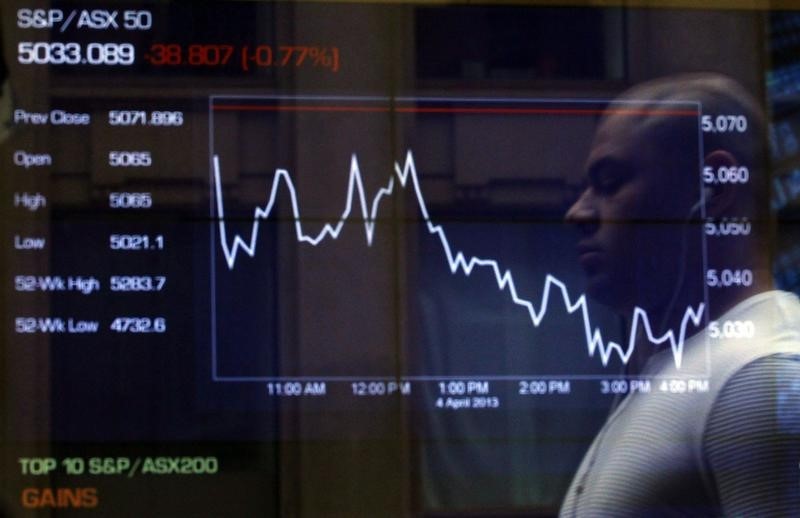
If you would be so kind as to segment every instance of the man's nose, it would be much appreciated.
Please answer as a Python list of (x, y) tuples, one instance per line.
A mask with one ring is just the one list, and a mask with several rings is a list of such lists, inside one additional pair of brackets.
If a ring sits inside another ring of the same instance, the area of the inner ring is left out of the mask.
[(589, 189), (586, 189), (567, 211), (565, 215), (565, 222), (576, 225), (580, 232), (587, 235), (595, 233), (599, 226), (599, 215), (596, 207), (594, 203)]

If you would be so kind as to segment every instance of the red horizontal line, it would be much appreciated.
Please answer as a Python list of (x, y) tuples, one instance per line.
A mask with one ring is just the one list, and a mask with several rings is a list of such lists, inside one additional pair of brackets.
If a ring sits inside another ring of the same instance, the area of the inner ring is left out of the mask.
[(389, 112), (391, 108), (383, 106), (379, 107), (359, 106), (304, 106), (276, 105), (272, 106), (266, 105), (214, 105), (213, 110), (216, 111), (302, 111), (325, 112)]
[(568, 115), (601, 115), (605, 114), (626, 115), (660, 115), (691, 116), (695, 117), (699, 115), (697, 111), (689, 110), (640, 109), (628, 109), (624, 108), (614, 109), (557, 108), (477, 108), (419, 107), (405, 108), (399, 107), (394, 111), (403, 112), (434, 113), (476, 113), (499, 114), (545, 114)]
[(293, 106), (289, 105), (213, 105), (213, 111), (281, 111), (334, 112), (370, 112), (427, 113), (498, 114), (504, 115), (527, 114), (580, 115), (614, 115), (653, 116), (657, 115), (698, 117), (699, 113), (693, 110), (648, 109), (636, 108), (616, 108), (604, 109), (574, 108), (503, 108), (435, 107), (402, 107), (370, 106), (324, 106), (302, 105)]

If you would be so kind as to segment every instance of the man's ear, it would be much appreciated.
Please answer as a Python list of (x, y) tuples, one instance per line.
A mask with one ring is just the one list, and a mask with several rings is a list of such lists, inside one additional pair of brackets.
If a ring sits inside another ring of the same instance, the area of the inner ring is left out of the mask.
[(710, 183), (706, 182), (704, 189), (704, 197), (706, 212), (707, 216), (716, 217), (726, 214), (730, 214), (730, 210), (736, 201), (737, 197), (737, 190), (743, 189), (745, 184), (728, 181), (720, 181), (720, 168), (738, 167), (739, 163), (735, 156), (727, 150), (718, 149), (711, 152), (706, 155), (704, 161), (704, 170), (709, 167), (714, 180)]

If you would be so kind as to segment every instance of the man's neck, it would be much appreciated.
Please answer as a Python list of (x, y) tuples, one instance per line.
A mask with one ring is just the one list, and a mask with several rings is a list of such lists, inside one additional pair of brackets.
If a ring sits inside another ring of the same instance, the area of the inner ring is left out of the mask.
[[(690, 290), (694, 293), (686, 293), (672, 301), (667, 307), (652, 309), (647, 312), (653, 336), (661, 336), (671, 331), (678, 340), (682, 326), (687, 326), (685, 338), (689, 338), (701, 332), (705, 332), (705, 322), (717, 320), (739, 303), (757, 294), (773, 289), (771, 278), (762, 271), (754, 272), (755, 278), (752, 285), (745, 287), (708, 289), (706, 301), (704, 290)], [(634, 350), (625, 369), (625, 375), (635, 376), (641, 373), (649, 359), (656, 353), (669, 346), (669, 341), (657, 346), (651, 342), (643, 326), (637, 326)], [(696, 328), (691, 321), (686, 322), (687, 310), (698, 310), (701, 304), (703, 308), (701, 324)], [(626, 328), (630, 331), (633, 312), (626, 316), (627, 324)]]

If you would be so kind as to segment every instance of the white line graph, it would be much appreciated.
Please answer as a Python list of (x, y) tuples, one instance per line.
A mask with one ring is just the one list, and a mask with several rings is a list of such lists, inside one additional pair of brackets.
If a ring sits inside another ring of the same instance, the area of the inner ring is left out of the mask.
[(345, 207), (338, 221), (334, 223), (326, 223), (317, 235), (306, 234), (303, 230), (296, 190), (289, 172), (284, 169), (276, 169), (266, 206), (255, 208), (249, 237), (234, 235), (232, 241), (228, 238), (222, 189), (220, 155), (213, 155), (214, 192), (220, 242), (227, 266), (230, 270), (234, 269), (238, 254), (242, 252), (253, 258), (259, 234), (260, 220), (270, 218), (282, 185), (288, 193), (294, 220), (295, 235), (298, 242), (318, 246), (327, 238), (336, 240), (354, 211), (354, 202), (359, 205), (367, 245), (371, 247), (375, 235), (376, 221), (382, 199), (393, 194), (397, 182), (404, 189), (412, 188), (421, 215), (429, 233), (438, 238), (451, 273), (469, 277), (477, 267), (488, 269), (493, 273), (498, 289), (508, 293), (511, 302), (525, 309), (533, 326), (537, 328), (546, 316), (553, 287), (559, 289), (566, 310), (571, 314), (578, 311), (582, 317), (587, 350), (591, 358), (598, 354), (604, 367), (615, 353), (625, 365), (632, 356), (640, 330), (653, 346), (669, 343), (676, 367), (681, 367), (685, 342), (690, 323), (695, 327), (701, 326), (705, 306), (700, 302), (696, 308), (687, 306), (676, 334), (672, 328), (659, 336), (654, 335), (647, 312), (638, 306), (632, 312), (628, 343), (624, 346), (611, 340), (605, 341), (599, 328), (593, 329), (585, 293), (572, 300), (565, 284), (550, 274), (546, 275), (541, 299), (537, 310), (532, 301), (519, 296), (511, 270), (501, 268), (498, 260), (464, 255), (462, 251), (453, 250), (443, 227), (432, 221), (421, 189), (413, 155), (409, 149), (402, 165), (396, 161), (393, 174), (384, 188), (380, 188), (370, 204), (367, 200), (357, 156), (352, 154)]

